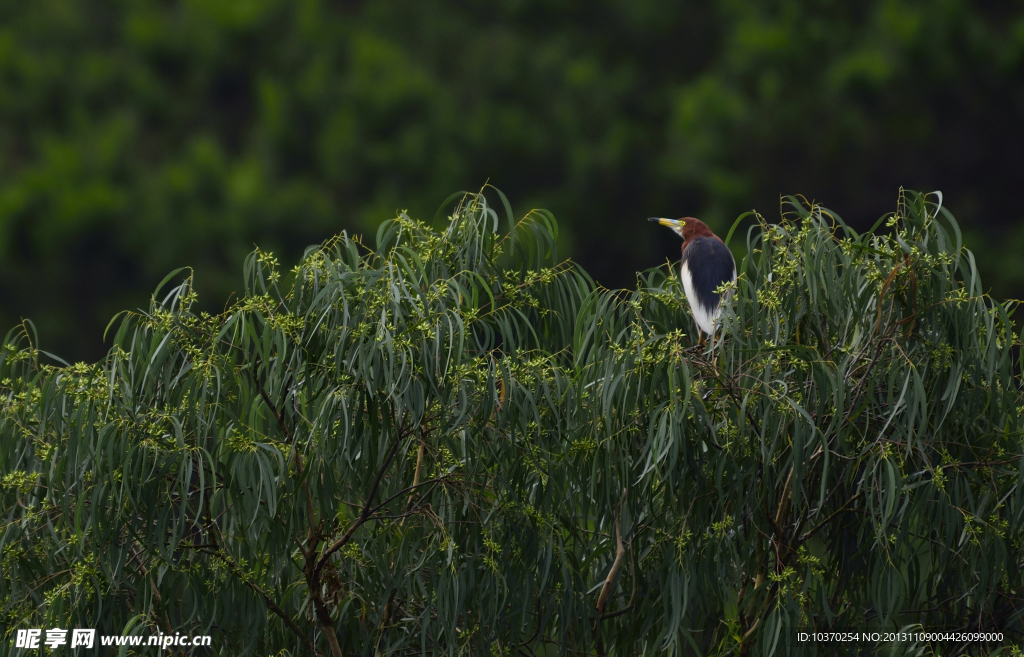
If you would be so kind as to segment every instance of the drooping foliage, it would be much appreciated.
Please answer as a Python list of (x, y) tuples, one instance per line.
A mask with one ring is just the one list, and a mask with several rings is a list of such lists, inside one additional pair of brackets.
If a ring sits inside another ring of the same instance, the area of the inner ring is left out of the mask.
[[(402, 214), (381, 226), (373, 247), (343, 233), (283, 273), (273, 255), (257, 250), (245, 264), (245, 293), (220, 316), (191, 312), (196, 299), (189, 277), (141, 311), (112, 321), (113, 347), (101, 363), (54, 367), (26, 335), (9, 334), (0, 357), (4, 406), (0, 428), (2, 618), (6, 642), (23, 627), (95, 627), (102, 633), (212, 634), (214, 654), (373, 655), (725, 654), (782, 655), (832, 648), (796, 640), (800, 630), (979, 630), (1020, 639), (1022, 472), (1019, 363), (1007, 306), (986, 297), (955, 222), (935, 198), (908, 193), (885, 224), (859, 235), (826, 209), (794, 199), (778, 225), (757, 217), (715, 340), (699, 345), (676, 274), (666, 267), (641, 273), (635, 291), (601, 289), (575, 264), (557, 260), (555, 219), (539, 210), (508, 227), (482, 194), (463, 195), (441, 229)], [(914, 640), (883, 646), (901, 653), (927, 648)], [(973, 644), (984, 653), (1003, 642)]]

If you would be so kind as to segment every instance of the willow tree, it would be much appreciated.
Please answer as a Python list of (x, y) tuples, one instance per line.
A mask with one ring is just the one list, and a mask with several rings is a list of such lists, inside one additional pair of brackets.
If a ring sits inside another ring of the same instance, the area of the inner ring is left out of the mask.
[[(857, 234), (826, 209), (791, 199), (790, 212), (772, 226), (756, 215), (716, 339), (700, 345), (676, 276), (668, 267), (642, 273), (635, 291), (601, 289), (576, 265), (556, 259), (556, 222), (542, 211), (508, 223), (479, 195), (462, 195), (443, 229), (401, 215), (381, 225), (374, 247), (344, 234), (309, 252), (291, 272), (282, 272), (272, 254), (255, 251), (245, 266), (245, 294), (218, 317), (190, 311), (196, 299), (188, 277), (142, 311), (112, 319), (113, 347), (101, 363), (56, 367), (25, 332), (9, 334), (1, 353), (2, 623), (8, 642), (19, 627), (95, 627), (102, 634), (212, 634), (215, 654), (367, 655), (756, 654), (830, 653), (834, 646), (797, 640), (801, 631), (978, 630), (1021, 638), (1022, 398), (1009, 307), (986, 297), (954, 219), (931, 199), (911, 193), (869, 233)], [(882, 646), (901, 653), (927, 647), (918, 636), (903, 636)], [(970, 650), (991, 651), (1006, 642), (972, 642)], [(875, 650), (875, 642), (862, 638), (851, 650)]]

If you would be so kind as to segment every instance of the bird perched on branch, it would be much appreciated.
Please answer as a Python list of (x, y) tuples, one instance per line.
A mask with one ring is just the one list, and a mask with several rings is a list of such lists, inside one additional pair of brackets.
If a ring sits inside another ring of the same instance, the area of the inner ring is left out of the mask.
[(683, 238), (680, 277), (695, 322), (699, 329), (698, 339), (701, 331), (710, 335), (714, 333), (720, 312), (721, 297), (717, 291), (723, 283), (736, 281), (736, 268), (732, 253), (722, 240), (717, 236), (700, 220), (690, 217), (685, 217), (679, 220), (651, 217), (650, 221), (670, 228)]

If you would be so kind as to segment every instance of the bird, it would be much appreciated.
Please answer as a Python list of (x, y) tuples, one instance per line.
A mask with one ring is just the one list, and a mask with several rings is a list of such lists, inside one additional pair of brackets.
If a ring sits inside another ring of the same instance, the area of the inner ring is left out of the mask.
[(721, 295), (715, 291), (725, 283), (735, 281), (737, 276), (734, 258), (728, 246), (701, 221), (692, 217), (673, 219), (651, 217), (647, 220), (670, 228), (682, 238), (680, 279), (695, 322), (698, 328), (698, 341), (703, 339), (701, 332), (711, 335), (715, 332), (721, 309)]

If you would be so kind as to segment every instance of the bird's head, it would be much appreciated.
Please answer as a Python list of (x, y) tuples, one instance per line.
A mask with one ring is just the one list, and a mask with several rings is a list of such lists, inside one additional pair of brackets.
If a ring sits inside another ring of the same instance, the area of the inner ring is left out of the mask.
[(679, 219), (670, 219), (664, 218), (652, 217), (647, 220), (670, 228), (680, 236), (685, 241), (695, 237), (708, 236), (714, 236), (713, 232), (701, 220), (691, 217), (686, 217)]

